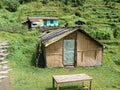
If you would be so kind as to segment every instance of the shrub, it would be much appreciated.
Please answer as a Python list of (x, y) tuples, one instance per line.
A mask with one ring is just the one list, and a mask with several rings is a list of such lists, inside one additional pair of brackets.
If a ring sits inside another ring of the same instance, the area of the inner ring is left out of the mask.
[(73, 12), (73, 8), (70, 7), (72, 6), (64, 6), (63, 9), (64, 12), (67, 13), (71, 13), (72, 10)]
[(91, 30), (90, 33), (94, 38), (101, 40), (108, 40), (113, 39), (113, 32), (109, 30), (110, 31), (100, 30)]
[(120, 38), (120, 28), (118, 27), (117, 27), (113, 30), (113, 34), (114, 38)]
[(43, 5), (44, 4), (47, 4), (48, 2), (48, 0), (42, 0)]
[(27, 2), (36, 1), (38, 0), (19, 0), (19, 3), (22, 4)]
[(2, 2), (0, 0), (0, 10), (2, 7)]
[(19, 5), (19, 1), (17, 0), (3, 0), (5, 7), (8, 11), (13, 12), (17, 11), (17, 9)]
[(80, 11), (78, 9), (75, 13), (76, 16), (80, 17), (81, 15)]

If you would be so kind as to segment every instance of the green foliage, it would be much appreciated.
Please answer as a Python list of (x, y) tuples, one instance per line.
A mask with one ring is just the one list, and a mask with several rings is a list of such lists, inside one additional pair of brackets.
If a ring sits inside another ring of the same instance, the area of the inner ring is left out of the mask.
[[(18, 63), (20, 66), (28, 65), (26, 66), (30, 66), (31, 65), (32, 55), (35, 49), (35, 45), (37, 44), (39, 40), (38, 39), (38, 35), (36, 31), (31, 31), (33, 32), (26, 32), (22, 34), (13, 34), (13, 35), (8, 33), (11, 39), (10, 40), (10, 44), (9, 42), (10, 46), (9, 51), (11, 52), (9, 56), (9, 59), (12, 61), (16, 61), (13, 63), (17, 63), (12, 65), (16, 67), (17, 67)], [(7, 35), (3, 36), (6, 37), (6, 36)], [(11, 38), (14, 37), (14, 39)]]
[(0, 10), (2, 7), (2, 1), (0, 1)]
[(117, 28), (114, 28), (113, 32), (114, 38), (120, 38), (120, 28), (119, 27), (115, 27)]
[(0, 23), (0, 28), (1, 26), (0, 31), (5, 31), (15, 33), (15, 32), (20, 33), (22, 33), (28, 30), (27, 27), (23, 26), (24, 25), (19, 25), (19, 24), (15, 22), (13, 25), (13, 23), (9, 23), (4, 22)]
[(30, 2), (32, 0), (19, 0), (20, 4), (27, 3), (25, 2)]
[(6, 7), (5, 8), (11, 12), (13, 12), (17, 11), (17, 9), (19, 5), (19, 1), (17, 0), (3, 0), (4, 4)]
[(116, 65), (120, 65), (120, 55), (118, 54), (114, 54), (113, 56), (113, 53), (110, 53), (109, 56), (115, 63)]
[(65, 6), (64, 5), (63, 10), (65, 13), (69, 13), (74, 10), (71, 6)]
[(115, 66), (116, 65), (120, 65), (120, 54), (119, 56), (120, 52), (120, 48), (119, 43), (120, 45), (120, 40), (115, 40), (117, 39), (113, 40), (105, 40), (100, 42), (104, 43), (105, 48), (104, 49), (104, 55), (105, 53), (104, 57), (108, 56), (106, 57), (109, 58), (105, 60), (111, 60), (106, 62), (106, 63), (110, 63), (110, 64)]
[(112, 31), (108, 30), (110, 31), (102, 30), (91, 30), (90, 33), (94, 38), (101, 40), (109, 40), (113, 39), (113, 35)]
[(47, 4), (48, 2), (48, 0), (42, 0), (43, 5), (44, 4)]
[(107, 5), (111, 4), (111, 2), (118, 2), (119, 4), (120, 0), (102, 0), (106, 3), (104, 4)]
[(72, 0), (74, 6), (84, 5), (82, 4), (84, 4), (86, 0)]
[(28, 30), (29, 29), (25, 26), (23, 26), (20, 22), (19, 24), (16, 16), (15, 18), (16, 14), (15, 13), (11, 13), (6, 10), (0, 10), (0, 22), (1, 20), (0, 25), (0, 31), (14, 32), (22, 33)]

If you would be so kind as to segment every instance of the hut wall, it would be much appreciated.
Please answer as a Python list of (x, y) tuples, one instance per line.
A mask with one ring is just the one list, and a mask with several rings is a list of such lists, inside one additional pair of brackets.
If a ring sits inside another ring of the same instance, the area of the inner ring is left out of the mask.
[(46, 66), (49, 67), (64, 67), (63, 60), (63, 40), (68, 39), (76, 39), (76, 32), (72, 33), (71, 34), (56, 42), (52, 44), (47, 47), (46, 48)]
[(89, 37), (84, 34), (80, 32), (77, 32), (77, 66), (88, 66), (101, 65), (102, 59), (102, 46), (97, 43), (95, 42), (97, 41), (95, 41)]
[(74, 32), (70, 34), (63, 38), (66, 39), (72, 39), (76, 40), (76, 36), (77, 32)]
[(63, 43), (62, 45), (62, 40), (60, 40), (52, 44), (47, 47), (46, 48), (46, 66), (49, 67), (63, 67), (62, 56), (62, 47)]

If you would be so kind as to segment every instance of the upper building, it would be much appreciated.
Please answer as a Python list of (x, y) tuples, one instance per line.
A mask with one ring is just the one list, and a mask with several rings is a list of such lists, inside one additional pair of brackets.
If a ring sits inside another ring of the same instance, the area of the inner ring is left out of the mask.
[(27, 24), (29, 29), (35, 27), (39, 27), (48, 26), (46, 27), (53, 26), (58, 26), (59, 25), (58, 22), (59, 24), (58, 19), (57, 17), (28, 17), (26, 22), (25, 20), (23, 23), (23, 24)]

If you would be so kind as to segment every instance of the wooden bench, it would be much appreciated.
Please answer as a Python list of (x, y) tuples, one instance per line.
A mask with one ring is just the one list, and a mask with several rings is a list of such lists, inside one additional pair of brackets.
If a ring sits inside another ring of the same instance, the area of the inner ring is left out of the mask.
[(86, 74), (82, 73), (84, 74), (80, 74), (66, 75), (57, 75), (52, 77), (53, 83), (53, 88), (55, 88), (55, 83), (56, 81), (57, 89), (58, 90), (59, 90), (59, 85), (61, 84), (73, 82), (82, 82), (83, 87), (84, 86), (84, 82), (87, 81), (91, 82), (90, 83), (90, 85), (89, 89), (92, 90), (92, 78)]

